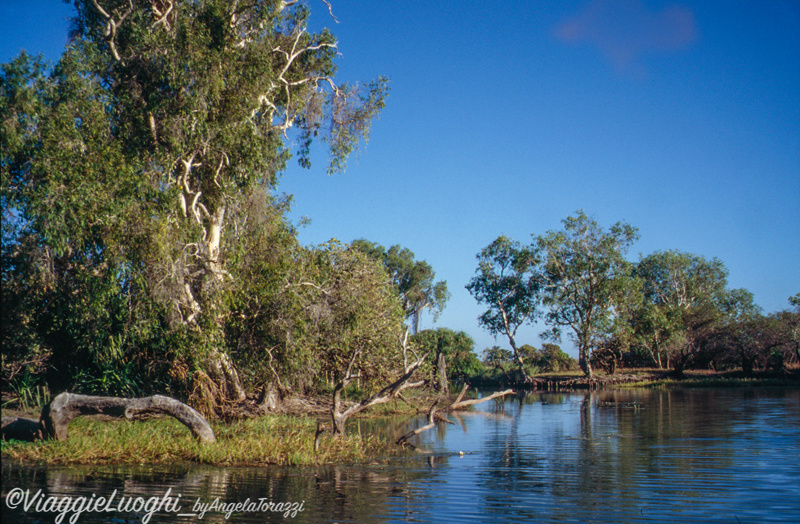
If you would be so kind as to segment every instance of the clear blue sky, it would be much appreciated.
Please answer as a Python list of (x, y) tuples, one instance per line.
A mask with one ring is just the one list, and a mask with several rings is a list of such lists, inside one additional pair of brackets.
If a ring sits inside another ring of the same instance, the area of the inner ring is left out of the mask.
[[(477, 351), (497, 343), (476, 324), (481, 310), (464, 288), (476, 269), (475, 254), (501, 233), (526, 243), (534, 236), (559, 227), (563, 218), (581, 208), (604, 227), (622, 219), (639, 228), (641, 238), (628, 255), (631, 261), (657, 250), (675, 249), (721, 259), (730, 270), (729, 286), (748, 288), (767, 313), (787, 308), (787, 298), (800, 291), (800, 3), (794, 0), (734, 1), (730, 2), (629, 0), (463, 2), (332, 0), (335, 24), (321, 0), (309, 0), (315, 26), (328, 25), (340, 41), (339, 81), (367, 81), (382, 73), (392, 79), (388, 106), (374, 126), (370, 142), (341, 175), (327, 176), (322, 154), (310, 171), (292, 167), (284, 176), (278, 189), (295, 195), (295, 217), (308, 216), (312, 222), (299, 233), (303, 244), (318, 244), (334, 237), (346, 242), (363, 237), (389, 246), (397, 242), (429, 262), (453, 294), (436, 326), (464, 330), (475, 339)], [(7, 63), (22, 47), (55, 60), (65, 42), (69, 7), (57, 1), (0, 1), (0, 59)], [(537, 344), (540, 328), (526, 329), (517, 342)], [(425, 317), (422, 327), (433, 327), (432, 318)]]

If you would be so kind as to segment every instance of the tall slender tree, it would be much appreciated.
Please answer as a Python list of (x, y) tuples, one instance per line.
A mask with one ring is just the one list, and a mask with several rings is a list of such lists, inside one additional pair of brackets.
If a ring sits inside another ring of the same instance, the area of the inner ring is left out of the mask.
[(516, 342), (516, 333), (521, 326), (535, 321), (540, 312), (542, 282), (537, 269), (539, 261), (537, 250), (533, 247), (525, 246), (504, 236), (500, 236), (477, 254), (478, 264), (476, 274), (466, 287), (476, 300), (488, 308), (479, 318), (479, 323), (493, 335), (501, 334), (507, 337), (512, 349), (514, 361), (520, 374), (527, 383), (531, 378), (526, 371), (524, 359)]
[(409, 249), (394, 244), (387, 250), (381, 245), (365, 239), (354, 240), (352, 246), (384, 264), (391, 277), (402, 303), (406, 318), (410, 322), (413, 334), (419, 333), (419, 329), (421, 316), (425, 310), (429, 310), (433, 315), (435, 320), (444, 308), (449, 297), (446, 281), (435, 281), (435, 273), (431, 265), (423, 260), (415, 260), (415, 254)]

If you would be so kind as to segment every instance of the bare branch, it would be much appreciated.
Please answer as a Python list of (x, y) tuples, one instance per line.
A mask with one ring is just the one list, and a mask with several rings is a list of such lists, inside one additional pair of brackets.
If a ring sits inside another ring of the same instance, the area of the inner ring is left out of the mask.
[(404, 445), (408, 444), (407, 442), (410, 438), (435, 427), (435, 423), (434, 416), (436, 411), (435, 407), (438, 402), (438, 398), (431, 406), (428, 412), (428, 424), (420, 427), (405, 434), (399, 438), (395, 443), (399, 445)]
[(172, 0), (165, 0), (167, 4), (166, 8), (163, 12), (157, 8), (154, 1), (151, 8), (154, 14), (158, 18), (153, 25), (155, 26), (163, 23), (165, 28), (169, 31), (171, 29), (168, 18), (172, 11), (174, 6)]
[(332, 7), (330, 3), (326, 0), (320, 0), (324, 3), (325, 3), (328, 8), (330, 16), (332, 17), (335, 23), (339, 23), (338, 19), (335, 16), (332, 12)]
[(451, 405), (449, 409), (453, 410), (453, 406), (457, 405), (462, 399), (469, 387), (469, 384), (465, 383), (461, 391), (454, 402)]
[(121, 61), (121, 57), (118, 52), (115, 45), (114, 38), (115, 38), (117, 29), (132, 11), (133, 10), (133, 6), (118, 19), (120, 20), (116, 20), (100, 6), (96, 0), (91, 0), (93, 5), (103, 18), (107, 19), (107, 24), (104, 36), (108, 42), (112, 53), (116, 61)]
[(487, 397), (479, 399), (475, 399), (463, 401), (458, 401), (453, 403), (447, 410), (455, 410), (462, 409), (465, 407), (485, 402), (489, 400), (511, 394), (515, 394), (514, 390), (508, 389), (507, 390), (500, 392), (495, 393)]

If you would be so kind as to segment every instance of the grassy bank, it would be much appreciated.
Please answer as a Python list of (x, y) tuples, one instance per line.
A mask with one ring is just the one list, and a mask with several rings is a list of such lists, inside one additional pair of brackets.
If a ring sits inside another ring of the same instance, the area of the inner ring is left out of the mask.
[(744, 375), (740, 371), (728, 372), (698, 371), (688, 371), (682, 376), (675, 376), (671, 373), (655, 372), (641, 379), (619, 384), (616, 386), (629, 388), (640, 387), (657, 389), (680, 388), (727, 387), (800, 387), (800, 374), (796, 371), (784, 373), (774, 372), (759, 372), (749, 375)]
[(758, 387), (769, 386), (800, 387), (800, 369), (793, 368), (784, 372), (768, 371), (759, 371), (746, 375), (739, 370), (729, 371), (688, 370), (682, 375), (678, 375), (672, 370), (632, 368), (634, 369), (619, 369), (612, 375), (596, 369), (590, 381), (581, 371), (571, 371), (556, 373), (538, 373), (532, 377), (532, 384), (515, 383), (509, 376), (495, 377), (476, 377), (470, 382), (481, 389), (500, 389), (508, 387), (531, 390), (556, 390), (561, 391), (591, 389), (605, 389), (643, 387), (651, 388), (740, 387)]
[(2, 443), (2, 459), (27, 463), (60, 464), (173, 464), (177, 462), (191, 462), (215, 465), (237, 466), (252, 465), (316, 465), (330, 463), (357, 463), (396, 453), (396, 446), (374, 436), (349, 435), (335, 440), (326, 434), (322, 438), (319, 452), (314, 449), (316, 419), (290, 416), (266, 416), (258, 418), (229, 423), (215, 422), (211, 424), (217, 438), (217, 443), (202, 445), (194, 440), (187, 428), (171, 417), (139, 421), (112, 420), (105, 421), (84, 417), (74, 420), (69, 426), (69, 438), (65, 441), (42, 441), (34, 443), (11, 441)]

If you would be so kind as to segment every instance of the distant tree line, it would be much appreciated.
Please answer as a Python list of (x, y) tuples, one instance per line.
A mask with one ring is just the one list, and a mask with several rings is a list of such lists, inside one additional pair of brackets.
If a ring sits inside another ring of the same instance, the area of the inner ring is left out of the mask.
[(679, 251), (658, 251), (632, 263), (624, 257), (638, 235), (635, 228), (621, 221), (604, 230), (581, 210), (563, 220), (564, 229), (535, 236), (527, 246), (501, 235), (477, 255), (478, 269), (466, 289), (487, 309), (479, 318), (480, 324), (492, 334), (506, 336), (512, 349), (506, 353), (498, 348), (487, 349), (485, 360), (493, 367), (502, 362), (514, 362), (520, 379), (530, 380), (530, 369), (536, 369), (540, 361), (515, 340), (518, 327), (540, 321), (548, 327), (544, 337), (558, 342), (565, 331), (578, 348), (578, 366), (591, 378), (593, 366), (612, 372), (619, 366), (670, 368), (678, 372), (691, 368), (727, 369), (739, 366), (746, 374), (758, 369), (782, 370), (789, 364), (800, 364), (800, 294), (789, 298), (792, 308), (765, 316), (753, 301), (753, 294), (744, 289), (728, 289), (728, 273), (722, 261)]

